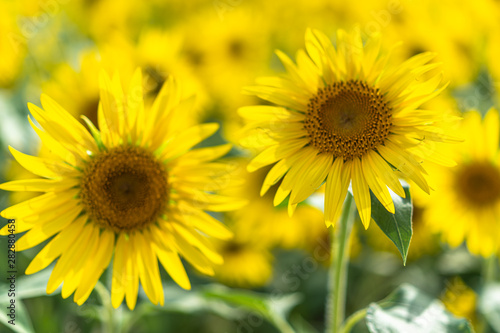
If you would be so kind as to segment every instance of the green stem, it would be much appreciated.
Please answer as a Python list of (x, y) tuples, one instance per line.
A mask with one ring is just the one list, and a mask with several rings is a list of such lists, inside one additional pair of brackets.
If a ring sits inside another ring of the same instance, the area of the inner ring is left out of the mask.
[(483, 279), (483, 285), (496, 281), (497, 275), (497, 265), (496, 261), (499, 259), (494, 255), (493, 255), (488, 258), (483, 260), (483, 269), (482, 273)]
[(349, 252), (349, 239), (352, 228), (354, 218), (353, 203), (353, 196), (348, 192), (344, 205), (339, 225), (332, 227), (330, 238), (331, 240), (331, 260), (329, 272), (329, 288), (327, 302), (327, 333), (335, 333), (339, 332), (340, 327), (344, 319), (345, 311), (345, 304), (347, 280), (347, 272)]
[[(491, 283), (495, 282), (497, 279), (497, 262), (498, 258), (496, 255), (492, 255), (488, 258), (484, 258), (482, 265), (482, 286), (484, 287)], [(485, 317), (481, 315), (477, 323), (477, 332), (486, 332), (488, 326)]]
[(288, 324), (288, 322), (281, 317), (279, 316), (273, 316), (272, 320), (271, 321), (274, 325), (277, 329), (278, 327), (279, 332), (284, 333), (295, 333), (294, 329)]
[(361, 320), (366, 317), (367, 310), (366, 308), (361, 310), (360, 310), (351, 315), (345, 322), (340, 331), (343, 333), (349, 333), (356, 324)]
[(116, 329), (114, 325), (114, 310), (111, 303), (111, 299), (110, 294), (104, 284), (98, 281), (95, 288), (104, 307), (107, 311), (107, 315), (103, 316), (103, 320), (104, 332), (111, 333), (118, 333), (120, 329)]

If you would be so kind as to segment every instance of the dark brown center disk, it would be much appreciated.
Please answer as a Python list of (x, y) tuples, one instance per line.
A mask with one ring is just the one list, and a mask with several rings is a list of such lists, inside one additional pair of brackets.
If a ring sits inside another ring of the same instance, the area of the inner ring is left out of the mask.
[(354, 158), (363, 156), (365, 153), (383, 143), (389, 134), (391, 126), (391, 109), (385, 101), (378, 89), (372, 87), (361, 81), (350, 80), (345, 82), (337, 82), (318, 90), (317, 94), (309, 102), (304, 126), (309, 135), (311, 144), (323, 153), (330, 153), (337, 157), (341, 157), (346, 161)]
[(463, 198), (472, 205), (482, 207), (490, 205), (500, 199), (500, 173), (497, 167), (486, 162), (481, 162), (462, 166), (457, 170), (455, 182), (457, 190), (461, 198)]
[(81, 184), (81, 199), (87, 213), (92, 220), (116, 231), (128, 231), (141, 228), (155, 221), (165, 209), (168, 199), (168, 193), (167, 172), (164, 166), (149, 152), (139, 147), (124, 146), (100, 153), (85, 168)]

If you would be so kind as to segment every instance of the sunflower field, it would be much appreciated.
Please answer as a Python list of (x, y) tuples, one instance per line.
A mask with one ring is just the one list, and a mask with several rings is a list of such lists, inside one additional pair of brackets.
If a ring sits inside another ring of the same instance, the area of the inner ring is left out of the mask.
[(492, 0), (375, 0), (371, 1), (155, 0), (0, 0), (0, 332), (36, 333), (154, 333), (158, 332), (243, 333), (496, 333), (500, 333), (500, 2)]

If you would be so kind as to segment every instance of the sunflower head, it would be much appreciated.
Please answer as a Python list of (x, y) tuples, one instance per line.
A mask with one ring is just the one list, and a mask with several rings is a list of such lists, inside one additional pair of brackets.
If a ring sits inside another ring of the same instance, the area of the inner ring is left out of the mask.
[(287, 72), (279, 77), (265, 77), (257, 80), (258, 85), (247, 89), (250, 93), (276, 105), (244, 107), (239, 110), (241, 115), (248, 120), (242, 144), (248, 147), (264, 149), (249, 165), (249, 171), (274, 164), (263, 183), (263, 192), (282, 179), (275, 197), (275, 206), (289, 196), (289, 214), (293, 213), (297, 204), (311, 195), (326, 180), (325, 207), (325, 218), (328, 226), (337, 220), (350, 183), (363, 224), (368, 227), (371, 215), (370, 190), (388, 210), (394, 214), (394, 206), (389, 189), (404, 197), (404, 191), (398, 179), (398, 173), (411, 180), (428, 193), (429, 187), (424, 176), (426, 172), (421, 165), (422, 160), (438, 161), (443, 164), (453, 165), (452, 161), (438, 158), (432, 148), (433, 141), (454, 141), (437, 125), (447, 116), (442, 112), (419, 109), (421, 105), (441, 92), (446, 87), (441, 82), (442, 76), (438, 70), (439, 64), (431, 62), (435, 55), (429, 52), (416, 55), (398, 66), (389, 61), (391, 55), (380, 53), (380, 36), (374, 36), (364, 44), (357, 29), (350, 34), (340, 30), (337, 34), (336, 46), (332, 45), (328, 37), (316, 30), (307, 30), (306, 35), (306, 51), (298, 50), (296, 64), (280, 51), (276, 52)]
[(436, 190), (426, 202), (426, 212), (425, 219), (430, 230), (441, 235), (441, 239), (446, 243), (454, 247), (465, 242), (470, 252), (485, 257), (498, 253), (500, 249), (498, 245), (498, 238), (500, 234), (500, 226), (497, 219), (500, 214), (500, 173), (499, 148), (500, 118), (497, 110), (491, 109), (484, 116), (484, 120), (478, 111), (470, 111), (464, 114), (464, 118), (459, 128), (464, 138), (464, 144), (447, 151), (457, 161), (458, 165), (450, 170), (439, 167), (432, 168), (431, 178)]
[[(162, 88), (151, 108), (145, 108), (143, 100), (143, 78), (139, 69), (134, 75), (128, 89), (123, 89), (118, 76), (111, 78), (104, 72), (100, 74), (100, 100), (97, 113), (99, 130), (84, 116), (91, 132), (47, 95), (41, 97), (43, 109), (31, 104), (29, 108), (40, 127), (30, 120), (42, 143), (51, 153), (50, 158), (29, 156), (11, 148), (12, 154), (23, 167), (41, 178), (13, 181), (0, 185), (2, 190), (42, 192), (43, 194), (8, 208), (1, 212), (2, 217), (16, 220), (16, 232), (28, 231), (16, 242), (17, 250), (28, 249), (44, 241), (50, 240), (27, 267), (26, 274), (36, 273), (57, 259), (46, 289), (50, 294), (63, 282), (62, 295), (65, 299), (74, 292), (74, 301), (81, 305), (88, 297), (113, 256), (111, 299), (114, 308), (118, 307), (125, 297), (129, 309), (135, 307), (139, 282), (151, 301), (156, 304), (163, 304), (164, 297), (158, 262), (182, 288), (190, 289), (190, 284), (179, 256), (184, 258), (203, 274), (214, 275), (213, 264), (220, 264), (224, 261), (207, 238), (211, 236), (222, 239), (231, 238), (232, 232), (205, 211), (223, 211), (235, 209), (243, 205), (242, 201), (218, 194), (219, 190), (231, 185), (231, 165), (213, 161), (229, 152), (230, 145), (200, 148), (193, 148), (218, 130), (218, 124), (205, 124), (189, 127), (185, 118), (193, 104), (191, 99), (183, 99), (176, 82), (171, 77)], [(5, 235), (9, 232), (6, 225), (0, 232)]]

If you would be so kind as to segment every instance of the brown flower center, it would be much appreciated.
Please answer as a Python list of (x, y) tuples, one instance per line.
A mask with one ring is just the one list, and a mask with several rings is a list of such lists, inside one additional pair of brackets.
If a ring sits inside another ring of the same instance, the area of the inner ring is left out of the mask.
[(307, 114), (304, 126), (309, 135), (311, 144), (324, 153), (330, 153), (337, 157), (342, 157), (345, 161), (362, 156), (368, 151), (375, 148), (384, 142), (388, 135), (392, 124), (391, 119), (391, 110), (378, 89), (372, 87), (361, 81), (350, 80), (346, 82), (337, 82), (322, 89), (318, 89), (317, 95), (309, 101)]
[[(100, 100), (99, 95), (97, 95), (85, 101), (80, 110), (80, 114), (85, 115), (98, 129), (98, 121), (97, 117), (99, 104)], [(81, 121), (84, 125), (86, 123), (81, 120)]]
[(456, 187), (460, 196), (472, 205), (481, 207), (491, 205), (500, 199), (500, 172), (497, 167), (486, 162), (478, 162), (462, 166), (456, 174)]
[(155, 222), (165, 208), (168, 198), (167, 172), (164, 166), (147, 151), (139, 147), (129, 146), (123, 146), (98, 154), (86, 167), (83, 174), (81, 185), (81, 199), (87, 213), (93, 221), (117, 231), (126, 231), (140, 228)]

